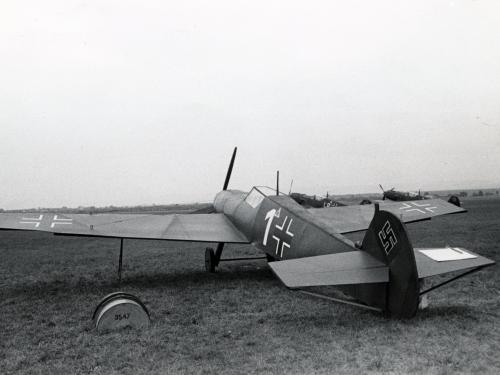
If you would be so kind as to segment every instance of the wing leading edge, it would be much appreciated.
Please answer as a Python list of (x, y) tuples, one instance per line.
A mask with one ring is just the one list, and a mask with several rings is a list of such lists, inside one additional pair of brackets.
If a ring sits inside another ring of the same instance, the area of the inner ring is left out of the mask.
[(30, 213), (18, 214), (2, 213), (0, 217), (0, 229), (8, 229), (50, 232), (56, 234), (65, 235), (103, 237), (169, 240), (203, 242), (249, 243), (249, 240), (231, 222), (224, 214), (183, 214), (161, 215), (107, 214), (53, 214), (49, 213), (37, 214)]

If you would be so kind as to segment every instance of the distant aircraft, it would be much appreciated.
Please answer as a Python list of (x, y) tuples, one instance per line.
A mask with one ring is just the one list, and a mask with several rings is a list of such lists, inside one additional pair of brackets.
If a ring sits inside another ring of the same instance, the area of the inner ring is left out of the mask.
[[(0, 229), (9, 229), (51, 232), (58, 235), (120, 238), (120, 275), (123, 242), (126, 238), (218, 243), (216, 250), (208, 247), (205, 251), (205, 266), (207, 271), (214, 272), (220, 261), (225, 243), (251, 244), (268, 256), (270, 268), (288, 288), (316, 296), (381, 312), (389, 316), (406, 318), (415, 316), (422, 296), (442, 285), (492, 264), (491, 260), (458, 247), (413, 249), (404, 223), (416, 222), (436, 216), (466, 211), (437, 198), (421, 202), (385, 202), (369, 205), (306, 209), (288, 196), (266, 187), (253, 187), (250, 192), (227, 190), (236, 154), (235, 147), (228, 169), (222, 191), (216, 195), (213, 204), (214, 213), (158, 215), (144, 214), (36, 214), (0, 213)], [(338, 286), (355, 299), (338, 299), (303, 288), (331, 285)], [(464, 269), (469, 270), (445, 281), (441, 277), (433, 287), (422, 290), (422, 279)], [(366, 230), (362, 243), (354, 243), (343, 234)]]
[(389, 190), (384, 190), (384, 188), (379, 183), (379, 187), (380, 187), (383, 193), (383, 195), (382, 200), (388, 199), (394, 201), (406, 201), (419, 200), (430, 199), (425, 196), (420, 194), (419, 190), (418, 193), (413, 192), (395, 191), (394, 187)]
[(317, 196), (315, 195), (311, 196), (306, 194), (300, 193), (290, 193), (289, 196), (295, 201), (302, 206), (306, 208), (316, 208), (333, 207), (337, 207), (346, 206), (344, 203), (338, 202), (334, 200), (329, 197), (328, 192), (326, 197)]
[[(387, 199), (393, 201), (412, 201), (421, 200), (432, 199), (432, 197), (427, 195), (422, 195), (419, 189), (418, 193), (413, 192), (409, 192), (397, 191), (393, 188), (389, 190), (384, 190), (383, 185), (379, 185), (383, 193), (382, 201)], [(457, 196), (453, 195), (448, 199), (448, 202), (460, 207), (461, 205), (460, 199)]]

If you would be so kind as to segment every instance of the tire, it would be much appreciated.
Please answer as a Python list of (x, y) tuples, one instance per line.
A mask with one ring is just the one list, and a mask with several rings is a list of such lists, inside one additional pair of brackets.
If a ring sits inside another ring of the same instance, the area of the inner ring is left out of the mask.
[(459, 197), (455, 195), (451, 195), (449, 199), (448, 198), (448, 202), (455, 205), (459, 207), (461, 207), (461, 203)]

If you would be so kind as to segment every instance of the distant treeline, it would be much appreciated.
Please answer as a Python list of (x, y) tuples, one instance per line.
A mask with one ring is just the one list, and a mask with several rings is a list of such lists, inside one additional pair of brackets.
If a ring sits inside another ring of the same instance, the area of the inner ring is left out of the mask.
[[(103, 213), (134, 213), (153, 214), (176, 213), (186, 213), (201, 210), (205, 210), (211, 207), (211, 203), (189, 203), (187, 204), (173, 204), (151, 205), (129, 206), (116, 206), (96, 207), (92, 206), (84, 207), (80, 206), (76, 208), (63, 207), (57, 208), (33, 208), (27, 209), (5, 210), (0, 208), (0, 212), (8, 212), (15, 213), (32, 212), (77, 213), (94, 214)], [(493, 189), (474, 189), (452, 190), (430, 191), (425, 191), (423, 195), (434, 195), (440, 197), (448, 197), (452, 195), (456, 195), (460, 197), (467, 197), (500, 196), (500, 189)], [(366, 194), (356, 194), (330, 195), (335, 199), (343, 200), (347, 203), (352, 204), (358, 204), (358, 199), (381, 199), (381, 193), (368, 193)]]
[(88, 214), (111, 213), (142, 213), (146, 214), (179, 213), (183, 213), (206, 209), (212, 205), (208, 203), (191, 203), (189, 204), (177, 204), (157, 205), (125, 206), (117, 206), (95, 207), (94, 206), (84, 207), (80, 206), (76, 208), (63, 207), (57, 208), (32, 208), (28, 209), (6, 210), (0, 209), (0, 212), (22, 213), (27, 212), (36, 212), (43, 213), (47, 212), (56, 213), (77, 213)]

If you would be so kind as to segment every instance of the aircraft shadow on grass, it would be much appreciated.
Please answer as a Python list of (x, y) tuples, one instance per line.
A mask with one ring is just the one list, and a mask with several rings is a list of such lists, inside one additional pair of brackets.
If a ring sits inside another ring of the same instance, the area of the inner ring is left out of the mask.
[(229, 270), (212, 274), (205, 271), (175, 270), (151, 274), (139, 272), (135, 272), (127, 276), (127, 278), (119, 282), (115, 279), (111, 279), (104, 275), (100, 278), (67, 278), (63, 275), (58, 279), (37, 281), (29, 280), (11, 287), (7, 286), (2, 286), (5, 297), (12, 298), (20, 295), (45, 296), (51, 296), (68, 293), (75, 294), (84, 294), (94, 291), (99, 292), (106, 289), (127, 287), (143, 289), (148, 289), (160, 287), (167, 287), (175, 290), (179, 288), (184, 290), (191, 287), (195, 288), (206, 287), (220, 287), (223, 282), (225, 288), (235, 288), (233, 282), (237, 282), (236, 287), (241, 286), (241, 282), (247, 282), (246, 285), (255, 285), (261, 283), (267, 287), (271, 285), (277, 286), (276, 280), (269, 268), (262, 265), (253, 265), (233, 267)]

